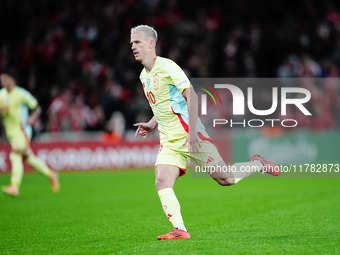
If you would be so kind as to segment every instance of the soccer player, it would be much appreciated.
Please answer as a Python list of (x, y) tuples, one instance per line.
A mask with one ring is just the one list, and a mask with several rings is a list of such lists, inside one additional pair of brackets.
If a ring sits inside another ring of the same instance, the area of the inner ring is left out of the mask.
[[(189, 80), (181, 68), (174, 61), (156, 55), (155, 47), (157, 40), (157, 33), (152, 27), (145, 25), (140, 25), (131, 29), (131, 46), (135, 59), (140, 62), (144, 67), (140, 75), (140, 79), (146, 96), (154, 114), (150, 121), (146, 123), (136, 123), (136, 136), (140, 135), (145, 138), (157, 125), (160, 133), (160, 148), (155, 165), (155, 184), (165, 213), (174, 228), (171, 232), (165, 235), (158, 236), (157, 240), (190, 238), (190, 234), (185, 227), (180, 210), (180, 205), (173, 190), (174, 184), (179, 176), (184, 176), (188, 157), (199, 166), (218, 166), (222, 167), (226, 165), (206, 132), (198, 117), (197, 108), (188, 105), (197, 105), (197, 96), (192, 87)], [(260, 171), (267, 167), (267, 172), (275, 176), (280, 174), (274, 163), (268, 161), (257, 155), (251, 156), (251, 162), (237, 163), (232, 166), (238, 170), (235, 174), (229, 171), (221, 172), (210, 171), (209, 173), (221, 186), (229, 186), (235, 184), (255, 171)]]
[[(3, 87), (0, 91), (0, 111), (8, 140), (9, 140), (11, 147), (10, 159), (12, 167), (11, 172), (11, 185), (2, 188), (2, 191), (7, 194), (13, 196), (18, 196), (24, 170), (23, 167), (23, 159), (37, 171), (41, 173), (50, 180), (53, 192), (58, 192), (60, 188), (58, 177), (55, 171), (53, 171), (43, 162), (34, 155), (30, 147), (30, 140), (32, 133), (32, 126), (40, 114), (41, 110), (36, 99), (26, 90), (17, 86), (11, 69), (8, 69), (3, 71), (0, 77), (0, 80)], [(28, 109), (32, 110), (30, 116)]]

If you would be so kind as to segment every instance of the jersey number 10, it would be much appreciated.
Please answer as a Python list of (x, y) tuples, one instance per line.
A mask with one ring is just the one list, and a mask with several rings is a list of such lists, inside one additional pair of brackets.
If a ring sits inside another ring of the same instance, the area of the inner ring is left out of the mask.
[(147, 93), (147, 97), (149, 101), (150, 102), (152, 103), (150, 104), (155, 104), (156, 102), (156, 100), (154, 94), (150, 91), (148, 92)]

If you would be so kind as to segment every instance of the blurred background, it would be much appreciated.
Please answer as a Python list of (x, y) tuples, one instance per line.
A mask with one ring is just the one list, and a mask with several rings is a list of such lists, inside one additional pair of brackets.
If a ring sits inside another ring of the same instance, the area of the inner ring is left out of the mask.
[[(340, 2), (335, 0), (321, 1), (286, 1), (282, 0), (270, 1), (231, 0), (227, 1), (205, 1), (197, 0), (193, 5), (186, 1), (132, 0), (103, 1), (99, 0), (24, 0), (19, 3), (14, 0), (1, 0), (0, 5), (0, 69), (5, 66), (12, 66), (16, 71), (17, 84), (29, 90), (38, 100), (43, 110), (40, 120), (34, 127), (34, 140), (40, 142), (79, 141), (92, 141), (103, 143), (116, 144), (131, 140), (134, 134), (133, 123), (148, 120), (152, 114), (139, 81), (139, 75), (142, 65), (134, 60), (129, 44), (131, 27), (141, 24), (151, 25), (158, 31), (159, 39), (157, 46), (157, 54), (172, 59), (182, 67), (190, 78), (201, 77), (260, 77), (298, 78), (311, 77), (315, 78), (340, 77)], [(313, 120), (302, 122), (302, 127), (312, 132), (319, 131), (339, 130), (340, 124), (340, 87), (336, 84), (311, 86), (313, 98), (309, 106), (313, 108)], [(3, 128), (0, 132), (3, 142), (5, 138)]]

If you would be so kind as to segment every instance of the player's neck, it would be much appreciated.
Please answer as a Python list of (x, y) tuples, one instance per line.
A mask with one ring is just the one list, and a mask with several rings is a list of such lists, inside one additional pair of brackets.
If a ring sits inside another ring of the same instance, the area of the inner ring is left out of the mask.
[(151, 72), (152, 69), (155, 63), (157, 56), (155, 55), (151, 55), (149, 58), (145, 59), (142, 63), (147, 72), (147, 73)]
[(8, 92), (11, 92), (15, 87), (15, 85), (10, 85), (10, 86), (6, 88)]

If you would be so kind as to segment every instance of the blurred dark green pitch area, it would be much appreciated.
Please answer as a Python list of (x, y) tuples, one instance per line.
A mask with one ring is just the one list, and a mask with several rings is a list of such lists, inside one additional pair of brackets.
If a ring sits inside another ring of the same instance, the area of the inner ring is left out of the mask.
[[(340, 179), (251, 178), (243, 180), (237, 185), (229, 187), (221, 187), (210, 179), (194, 179), (188, 175), (180, 178), (175, 187), (176, 194), (181, 203), (183, 216), (192, 238), (187, 240), (177, 240), (157, 241), (156, 236), (171, 231), (171, 226), (163, 212), (154, 185), (154, 172), (149, 170), (108, 172), (61, 173), (62, 191), (58, 194), (52, 193), (48, 182), (39, 174), (25, 174), (20, 197), (13, 198), (0, 194), (0, 254), (180, 254), (340, 254), (340, 202)], [(6, 185), (9, 180), (9, 175), (0, 175), (0, 185)]]

